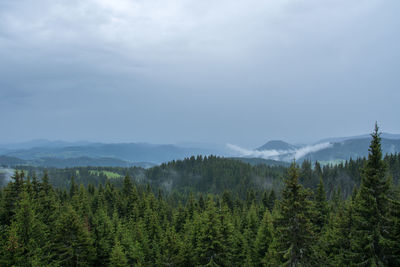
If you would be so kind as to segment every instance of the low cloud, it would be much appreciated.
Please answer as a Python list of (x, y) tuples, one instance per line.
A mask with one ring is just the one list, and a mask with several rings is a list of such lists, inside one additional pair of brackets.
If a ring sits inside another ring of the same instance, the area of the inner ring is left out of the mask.
[(257, 150), (251, 150), (232, 144), (225, 145), (231, 150), (236, 153), (237, 156), (244, 157), (254, 157), (268, 159), (279, 160), (290, 161), (294, 159), (298, 159), (302, 158), (308, 154), (313, 153), (330, 147), (333, 145), (327, 142), (323, 143), (301, 147), (297, 149), (287, 150), (265, 150), (261, 151)]

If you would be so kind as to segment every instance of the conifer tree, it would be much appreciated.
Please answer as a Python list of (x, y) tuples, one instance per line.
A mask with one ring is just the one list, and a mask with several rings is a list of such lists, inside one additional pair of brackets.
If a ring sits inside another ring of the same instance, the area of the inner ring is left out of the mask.
[(94, 217), (93, 222), (93, 239), (94, 241), (93, 246), (95, 247), (97, 256), (95, 264), (99, 265), (103, 263), (103, 264), (107, 264), (110, 256), (111, 251), (113, 247), (114, 239), (114, 233), (112, 223), (105, 210), (105, 207), (100, 207), (97, 211)]
[(268, 209), (267, 209), (264, 214), (263, 218), (258, 229), (257, 235), (255, 241), (254, 248), (255, 246), (255, 253), (254, 264), (257, 266), (262, 266), (262, 264), (272, 240), (272, 229), (273, 231), (272, 220), (271, 215)]
[(350, 249), (351, 243), (351, 232), (353, 225), (353, 200), (349, 200), (345, 202), (340, 202), (338, 207), (335, 212), (331, 214), (328, 225), (326, 230), (321, 237), (323, 239), (323, 243), (321, 245), (325, 251), (326, 263), (333, 266), (348, 266), (352, 263), (350, 255), (351, 255)]
[(201, 225), (200, 231), (197, 239), (196, 246), (196, 260), (197, 264), (206, 265), (211, 263), (220, 265), (225, 266), (229, 266), (228, 262), (229, 256), (226, 248), (223, 242), (223, 237), (221, 231), (221, 223), (218, 217), (217, 211), (215, 206), (215, 202), (210, 197), (207, 202), (206, 209), (202, 215), (201, 220), (202, 220)]
[(316, 226), (316, 231), (319, 233), (325, 225), (327, 222), (329, 210), (328, 203), (326, 199), (326, 194), (323, 183), (322, 178), (321, 178), (318, 185), (314, 199), (315, 215), (313, 218), (314, 225)]
[(298, 183), (298, 169), (294, 162), (289, 169), (288, 177), (285, 181), (285, 187), (282, 193), (282, 199), (279, 203), (278, 213), (274, 219), (273, 223), (274, 227), (273, 241), (270, 247), (269, 254), (268, 264), (272, 266), (277, 266), (281, 265), (288, 266), (302, 266), (311, 265), (312, 247), (314, 234), (313, 231), (313, 226), (310, 220), (312, 216), (311, 207), (312, 203), (309, 199), (311, 194)]
[(245, 265), (248, 266), (252, 266), (255, 264), (254, 261), (256, 259), (255, 250), (255, 241), (257, 234), (259, 224), (257, 212), (255, 203), (253, 202), (248, 211), (247, 210), (247, 215), (245, 220), (243, 232), (244, 243), (244, 247), (243, 247), (245, 255)]
[(162, 266), (176, 266), (182, 263), (183, 260), (180, 258), (179, 251), (182, 246), (180, 239), (174, 228), (169, 226), (163, 233), (162, 237), (160, 241), (161, 242), (160, 247), (160, 256), (157, 260), (157, 263)]
[(353, 263), (368, 266), (386, 266), (388, 258), (385, 252), (388, 242), (386, 233), (388, 230), (388, 195), (390, 187), (389, 182), (385, 175), (386, 169), (386, 165), (382, 159), (381, 140), (378, 126), (375, 123), (375, 128), (373, 133), (369, 151), (368, 159), (363, 170), (360, 188), (356, 197), (354, 205), (354, 225), (352, 233), (352, 241)]
[(120, 267), (124, 267), (129, 266), (128, 263), (127, 259), (122, 247), (117, 239), (114, 246), (112, 249), (110, 256), (110, 266)]
[(267, 208), (268, 206), (269, 211), (272, 212), (272, 210), (273, 210), (276, 198), (276, 195), (274, 189), (271, 189), (270, 193), (268, 197)]
[(42, 223), (38, 220), (31, 202), (31, 198), (26, 191), (21, 193), (21, 198), (17, 206), (16, 213), (8, 232), (8, 239), (7, 245), (4, 249), (9, 253), (8, 256), (9, 261), (7, 265), (24, 266), (28, 266), (32, 264), (37, 266), (44, 263), (44, 259), (42, 250), (45, 244), (47, 236), (44, 235), (43, 227)]
[(385, 252), (388, 256), (388, 266), (400, 266), (400, 187), (398, 186), (395, 190), (393, 190), (392, 197), (389, 201), (389, 226), (390, 224), (389, 233), (389, 246)]
[(83, 223), (77, 214), (69, 204), (61, 213), (58, 217), (55, 228), (53, 244), (54, 261), (59, 265), (64, 266), (86, 266), (91, 264), (95, 257), (95, 251), (93, 246), (93, 242), (90, 235), (88, 227)]
[(4, 205), (3, 212), (1, 218), (2, 224), (6, 225), (10, 225), (11, 220), (15, 213), (15, 208), (20, 198), (20, 194), (23, 190), (23, 178), (18, 170), (16, 170), (14, 174), (11, 178), (13, 181), (9, 183), (8, 184), (4, 190), (4, 202), (3, 207)]

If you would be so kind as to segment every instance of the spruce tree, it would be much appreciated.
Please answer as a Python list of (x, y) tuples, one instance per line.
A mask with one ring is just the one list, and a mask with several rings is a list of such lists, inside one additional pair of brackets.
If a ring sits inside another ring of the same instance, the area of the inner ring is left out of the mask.
[(389, 233), (389, 245), (386, 251), (388, 258), (388, 266), (400, 266), (400, 186), (392, 193), (393, 197), (390, 199), (389, 206), (389, 226), (390, 224)]
[(275, 192), (272, 188), (268, 197), (267, 206), (270, 212), (272, 212), (272, 210), (273, 210), (276, 198)]
[(328, 203), (326, 199), (326, 194), (323, 183), (322, 178), (321, 178), (317, 188), (314, 200), (314, 204), (316, 216), (312, 219), (316, 227), (316, 232), (320, 232), (327, 222), (329, 210)]
[(323, 241), (321, 245), (324, 250), (326, 259), (325, 260), (327, 265), (336, 266), (349, 266), (351, 263), (350, 251), (351, 239), (350, 241), (352, 227), (353, 227), (353, 200), (348, 200), (348, 201), (340, 203), (335, 213), (331, 213), (327, 227), (325, 232), (321, 233), (321, 237)]
[(110, 266), (119, 267), (124, 267), (129, 266), (128, 263), (128, 261), (122, 247), (117, 239), (113, 248), (110, 255)]
[(254, 245), (255, 249), (254, 265), (258, 266), (262, 266), (262, 264), (272, 240), (272, 220), (271, 215), (268, 209), (267, 209), (264, 214), (263, 218), (258, 229), (258, 230)]
[(387, 243), (387, 235), (384, 233), (388, 231), (387, 226), (388, 204), (389, 182), (385, 175), (386, 169), (386, 165), (382, 159), (381, 140), (378, 126), (375, 123), (375, 129), (372, 135), (372, 140), (369, 149), (368, 159), (363, 169), (361, 185), (355, 200), (354, 207), (354, 224), (352, 232), (352, 243), (353, 263), (366, 266), (383, 266), (387, 264), (388, 257), (385, 254)]
[(196, 260), (197, 264), (205, 265), (210, 264), (217, 264), (223, 266), (228, 266), (229, 264), (228, 260), (230, 255), (226, 252), (228, 250), (223, 241), (222, 229), (221, 222), (219, 218), (215, 204), (211, 197), (207, 202), (206, 209), (200, 218), (201, 220), (200, 230), (196, 241)]
[(44, 235), (44, 226), (37, 218), (30, 197), (26, 191), (25, 191), (20, 194), (21, 198), (17, 205), (15, 217), (14, 217), (8, 232), (7, 244), (4, 250), (9, 253), (7, 257), (8, 261), (7, 265), (24, 266), (39, 265), (44, 264), (44, 255), (43, 250), (47, 236)]
[(302, 187), (298, 182), (299, 177), (298, 170), (294, 162), (289, 169), (288, 177), (285, 181), (285, 187), (282, 193), (282, 199), (279, 203), (278, 209), (278, 213), (273, 221), (274, 229), (273, 242), (269, 249), (268, 264), (272, 266), (302, 266), (311, 265), (312, 248), (313, 240), (313, 226), (310, 220), (312, 216), (311, 208), (312, 204), (310, 200), (311, 193)]
[(53, 253), (54, 257), (53, 259), (57, 265), (64, 266), (86, 266), (91, 264), (95, 258), (96, 252), (93, 246), (93, 242), (90, 235), (88, 226), (84, 224), (77, 214), (69, 204), (65, 208), (58, 217), (55, 227), (55, 232), (53, 238)]

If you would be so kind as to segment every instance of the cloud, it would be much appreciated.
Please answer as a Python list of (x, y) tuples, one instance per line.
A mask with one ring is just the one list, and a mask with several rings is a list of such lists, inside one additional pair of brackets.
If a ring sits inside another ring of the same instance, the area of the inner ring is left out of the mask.
[[(10, 127), (0, 134), (1, 140), (14, 141), (36, 138), (62, 139), (66, 138), (154, 142), (158, 143), (188, 141), (231, 143), (251, 146), (268, 139), (284, 139), (297, 142), (309, 142), (327, 135), (359, 134), (368, 131), (372, 121), (378, 120), (392, 131), (400, 131), (395, 115), (399, 113), (397, 102), (400, 96), (398, 71), (400, 62), (398, 26), (400, 1), (296, 0), (267, 1), (253, 0), (222, 1), (170, 0), (72, 0), (68, 1), (40, 0), (0, 0), (0, 103), (0, 123)], [(370, 109), (371, 103), (381, 108)], [(250, 134), (246, 129), (254, 129)]]
[(302, 147), (296, 150), (295, 151), (294, 156), (295, 156), (294, 158), (298, 159), (302, 158), (307, 155), (307, 154), (316, 152), (333, 146), (333, 144), (331, 143), (325, 142), (327, 143), (322, 143), (314, 145)]
[(226, 147), (237, 153), (242, 157), (255, 157), (267, 159), (279, 160), (290, 161), (294, 159), (300, 159), (307, 155), (307, 154), (312, 153), (331, 147), (333, 145), (330, 143), (322, 143), (314, 145), (310, 145), (291, 150), (265, 150), (261, 151), (257, 150), (249, 150), (236, 145), (231, 144), (227, 144)]

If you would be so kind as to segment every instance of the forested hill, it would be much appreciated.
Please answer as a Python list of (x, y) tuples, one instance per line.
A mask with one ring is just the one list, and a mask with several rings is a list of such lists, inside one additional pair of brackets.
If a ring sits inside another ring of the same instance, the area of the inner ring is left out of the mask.
[[(325, 162), (337, 162), (347, 160), (351, 158), (355, 159), (369, 156), (368, 155), (368, 148), (370, 141), (370, 137), (366, 136), (360, 136), (358, 137), (325, 139), (325, 140), (319, 142), (314, 145), (301, 145), (295, 146), (282, 141), (271, 141), (256, 149), (258, 151), (269, 152), (275, 152), (273, 158), (280, 160), (292, 160), (298, 151), (307, 151), (307, 153), (300, 153), (302, 156), (295, 158), (300, 161), (307, 160)], [(382, 138), (381, 143), (383, 154), (391, 154), (400, 153), (400, 139), (398, 135), (392, 135), (386, 134), (385, 136), (393, 138)], [(315, 150), (313, 148), (317, 147), (324, 144), (324, 146)]]
[[(369, 157), (334, 167), (316, 165), (312, 170), (310, 162), (305, 161), (300, 168), (293, 163), (290, 168), (280, 167), (252, 166), (239, 161), (214, 157), (201, 157), (172, 162), (147, 170), (139, 168), (88, 168), (52, 169), (39, 180), (32, 169), (15, 173), (8, 185), (0, 190), (0, 266), (283, 266), (400, 266), (400, 188), (392, 182), (398, 183), (400, 160), (398, 155), (389, 156), (383, 161), (376, 129)], [(273, 190), (274, 183), (261, 186), (254, 179), (262, 181), (271, 176), (280, 181), (281, 187), (278, 193)], [(61, 173), (71, 175), (68, 186), (55, 187), (50, 184), (60, 182)], [(336, 189), (329, 199), (325, 184)], [(351, 184), (355, 184), (347, 198), (342, 194)], [(181, 193), (158, 190), (160, 185), (164, 190), (170, 186)], [(97, 186), (93, 184), (95, 176), (104, 178)], [(112, 177), (124, 171), (128, 173), (124, 178)], [(193, 184), (190, 192), (184, 193), (189, 186), (185, 177)], [(241, 187), (247, 188), (245, 196), (241, 196)], [(89, 182), (87, 187), (76, 182)]]
[[(121, 166), (126, 166), (126, 163), (145, 162), (155, 163), (157, 164), (175, 159), (181, 159), (195, 155), (202, 155), (219, 154), (218, 149), (189, 148), (166, 144), (126, 143), (107, 144), (101, 143), (97, 143), (93, 144), (89, 144), (70, 146), (42, 146), (23, 149), (8, 150), (2, 153), (0, 150), (0, 155), (17, 158), (24, 160), (30, 160), (35, 162), (34, 160), (54, 158), (60, 159), (72, 159), (82, 157), (94, 159), (103, 158), (113, 158), (116, 160), (124, 161)], [(86, 166), (82, 164), (81, 166)]]
[[(136, 167), (78, 167), (61, 169), (55, 168), (30, 167), (26, 166), (20, 168), (32, 179), (32, 175), (42, 176), (47, 171), (51, 183), (58, 188), (69, 188), (72, 178), (78, 183), (86, 186), (90, 184), (97, 185), (110, 182), (118, 186), (122, 184), (123, 177), (128, 174), (134, 182), (141, 184), (148, 184), (155, 188), (159, 188), (167, 193), (187, 194), (191, 192), (220, 194), (227, 190), (244, 199), (249, 189), (259, 193), (265, 190), (274, 190), (278, 193), (283, 186), (283, 179), (287, 173), (288, 167), (276, 165), (272, 166), (264, 164), (252, 165), (237, 159), (231, 159), (212, 156), (206, 157), (198, 156), (166, 163), (147, 169)], [(300, 174), (299, 181), (306, 187), (315, 189), (318, 184), (320, 178), (322, 178), (329, 199), (339, 189), (344, 198), (351, 194), (353, 187), (361, 183), (361, 172), (366, 160), (362, 159), (351, 160), (335, 165), (326, 165), (322, 166), (317, 162), (304, 161), (299, 165)], [(387, 155), (384, 160), (388, 167), (387, 175), (391, 176), (396, 185), (400, 180), (400, 154)]]
[[(223, 157), (241, 157), (243, 161), (251, 163), (265, 163), (269, 165), (289, 165), (294, 158), (301, 163), (303, 160), (318, 161), (325, 163), (335, 163), (353, 158), (367, 157), (370, 137), (365, 135), (356, 137), (326, 139), (315, 144), (303, 145), (294, 145), (278, 140), (270, 141), (254, 150), (242, 149), (233, 145), (224, 146), (215, 144), (205, 146), (200, 144), (173, 145), (134, 143), (118, 143), (114, 144), (96, 143), (82, 143), (55, 142), (40, 140), (33, 142), (9, 145), (0, 148), (0, 165), (8, 166), (25, 165), (63, 168), (67, 167), (90, 166), (126, 167), (134, 166), (149, 167), (174, 160), (182, 160), (193, 155), (200, 155), (204, 156), (215, 155)], [(384, 134), (381, 142), (383, 154), (391, 154), (400, 153), (400, 135)]]
[[(314, 161), (316, 160), (321, 161), (344, 160), (347, 160), (351, 158), (355, 159), (361, 157), (366, 157), (368, 154), (368, 147), (370, 142), (370, 138), (358, 138), (352, 139), (332, 143), (332, 146), (309, 154), (305, 156), (305, 158)], [(400, 139), (382, 139), (381, 145), (383, 154), (392, 154), (400, 152)]]

